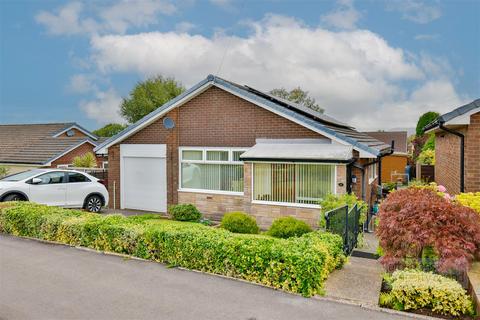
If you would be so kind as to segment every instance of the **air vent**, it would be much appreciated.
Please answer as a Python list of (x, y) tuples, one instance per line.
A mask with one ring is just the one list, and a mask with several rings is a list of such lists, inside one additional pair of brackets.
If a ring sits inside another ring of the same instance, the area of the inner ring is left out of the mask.
[(67, 136), (70, 137), (74, 136), (75, 135), (75, 131), (71, 129), (72, 130), (68, 130), (66, 133)]
[(166, 129), (173, 129), (175, 126), (175, 124), (174, 120), (168, 117), (165, 117), (163, 120), (163, 124)]

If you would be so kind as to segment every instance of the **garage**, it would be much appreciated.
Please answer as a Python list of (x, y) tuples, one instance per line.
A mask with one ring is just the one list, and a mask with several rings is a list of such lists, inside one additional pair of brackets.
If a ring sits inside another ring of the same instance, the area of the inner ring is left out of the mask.
[(166, 144), (120, 144), (121, 191), (121, 202), (120, 204), (122, 209), (132, 209), (159, 212), (167, 212), (166, 159)]

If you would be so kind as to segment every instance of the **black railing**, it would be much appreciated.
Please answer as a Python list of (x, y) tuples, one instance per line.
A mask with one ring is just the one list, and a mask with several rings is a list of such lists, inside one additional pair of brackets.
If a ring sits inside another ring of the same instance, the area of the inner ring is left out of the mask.
[(331, 210), (325, 213), (326, 225), (326, 230), (333, 233), (337, 234), (341, 236), (343, 240), (343, 249), (346, 254), (350, 254), (357, 245), (357, 238), (360, 231), (359, 220), (360, 213), (356, 204), (349, 210), (347, 205)]

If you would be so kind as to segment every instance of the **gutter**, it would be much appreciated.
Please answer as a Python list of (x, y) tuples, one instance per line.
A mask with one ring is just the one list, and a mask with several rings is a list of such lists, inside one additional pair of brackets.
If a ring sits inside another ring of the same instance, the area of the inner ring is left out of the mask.
[(460, 138), (460, 192), (464, 193), (465, 175), (465, 164), (464, 166), (465, 159), (464, 140), (465, 136), (461, 133), (457, 131), (452, 130), (446, 127), (444, 127), (444, 122), (442, 119), (439, 123), (439, 128)]

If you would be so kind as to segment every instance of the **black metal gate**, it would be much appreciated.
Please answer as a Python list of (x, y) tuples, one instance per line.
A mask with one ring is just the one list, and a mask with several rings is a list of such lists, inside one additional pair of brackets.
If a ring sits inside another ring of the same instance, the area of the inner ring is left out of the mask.
[(349, 210), (347, 205), (331, 210), (325, 213), (326, 223), (326, 230), (333, 233), (341, 236), (343, 240), (343, 247), (344, 251), (347, 255), (351, 253), (357, 244), (357, 238), (360, 230), (359, 221), (360, 213), (358, 208), (356, 204)]

